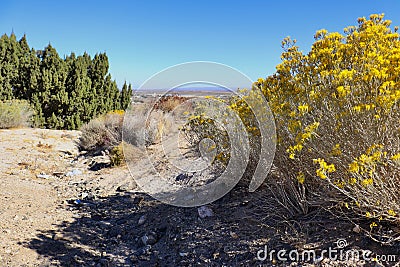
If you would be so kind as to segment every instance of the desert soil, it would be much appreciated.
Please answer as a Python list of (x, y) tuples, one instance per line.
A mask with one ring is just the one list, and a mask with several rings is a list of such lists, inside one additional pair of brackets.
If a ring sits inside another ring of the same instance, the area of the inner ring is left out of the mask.
[[(381, 247), (362, 235), (353, 231), (354, 226), (348, 223), (327, 218), (325, 214), (312, 214), (312, 218), (295, 218), (285, 221), (269, 207), (272, 200), (262, 193), (263, 187), (255, 194), (248, 193), (245, 185), (240, 185), (221, 199), (207, 206), (213, 216), (201, 218), (198, 208), (182, 208), (166, 205), (150, 197), (138, 188), (126, 166), (110, 168), (108, 154), (90, 155), (78, 151), (77, 144), (80, 131), (63, 131), (27, 128), (21, 129), (0, 130), (0, 266), (273, 266), (364, 266), (399, 266), (399, 246)], [(338, 239), (345, 239), (349, 249), (370, 250), (374, 253), (396, 255), (396, 261), (378, 263), (374, 262), (314, 259), (305, 263), (286, 263), (257, 259), (257, 252), (265, 248), (293, 250), (314, 249), (318, 251), (335, 246)], [(147, 175), (138, 170), (132, 169), (136, 174)], [(140, 166), (141, 157), (136, 157)]]

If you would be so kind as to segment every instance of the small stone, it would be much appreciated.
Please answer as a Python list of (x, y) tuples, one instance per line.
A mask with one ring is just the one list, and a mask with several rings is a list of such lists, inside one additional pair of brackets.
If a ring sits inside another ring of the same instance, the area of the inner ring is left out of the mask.
[(189, 178), (188, 174), (184, 173), (179, 174), (178, 176), (176, 176), (175, 180), (177, 181), (181, 181), (185, 180)]
[(189, 253), (185, 252), (181, 252), (178, 254), (182, 257), (188, 256)]
[(119, 234), (120, 236), (124, 233), (122, 233), (122, 228), (120, 226), (116, 226), (116, 227), (111, 228), (108, 233), (109, 236), (112, 237), (117, 237)]
[(138, 256), (149, 255), (151, 254), (151, 249), (152, 249), (151, 245), (147, 245), (137, 251), (136, 253)]
[(57, 241), (58, 240), (62, 240), (63, 239), (63, 235), (59, 233), (57, 233), (53, 235), (53, 240)]
[(156, 237), (154, 235), (148, 234), (150, 235), (145, 235), (141, 237), (141, 240), (144, 245), (154, 245), (157, 241)]
[(353, 232), (360, 233), (361, 231), (361, 227), (360, 229), (359, 225), (357, 225), (353, 228)]
[(81, 259), (82, 258), (77, 255), (73, 255), (75, 256), (73, 257), (75, 261), (75, 262), (79, 263), (83, 263), (84, 261)]
[(70, 171), (65, 174), (67, 176), (74, 176), (82, 174), (82, 171), (77, 169), (73, 169), (75, 170)]
[(127, 184), (129, 183), (118, 186), (116, 190), (118, 191), (116, 192), (124, 192), (129, 190), (129, 184)]
[(150, 245), (155, 245), (153, 244), (157, 243), (157, 240), (155, 236), (153, 235), (148, 235), (148, 239), (147, 243)]
[(198, 208), (198, 213), (200, 218), (212, 217), (214, 215), (212, 209), (206, 206), (202, 206)]
[(238, 237), (238, 235), (236, 233), (232, 232), (230, 232), (230, 236), (235, 239), (239, 238)]
[(149, 236), (145, 235), (141, 237), (141, 240), (144, 245), (147, 245), (148, 237)]
[(138, 221), (138, 225), (140, 225), (144, 224), (147, 218), (146, 219), (146, 215), (142, 215), (139, 219)]
[(36, 177), (38, 178), (45, 179), (49, 179), (51, 176), (44, 173), (39, 173), (41, 174), (37, 174)]
[(132, 263), (136, 263), (138, 261), (138, 257), (135, 255), (131, 255), (129, 258)]

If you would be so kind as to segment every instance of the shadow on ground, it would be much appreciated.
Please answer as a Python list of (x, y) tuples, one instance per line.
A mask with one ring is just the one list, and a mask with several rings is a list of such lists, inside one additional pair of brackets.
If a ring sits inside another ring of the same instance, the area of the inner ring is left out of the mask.
[(257, 250), (264, 246), (274, 234), (272, 230), (255, 218), (249, 212), (252, 206), (250, 193), (247, 198), (232, 193), (208, 206), (214, 211), (214, 216), (201, 219), (198, 214), (197, 208), (182, 208), (170, 206), (159, 202), (144, 194), (127, 192), (105, 198), (90, 201), (70, 202), (70, 207), (77, 210), (81, 216), (72, 223), (64, 223), (58, 226), (58, 230), (43, 232), (25, 245), (35, 250), (51, 264), (66, 266), (80, 266), (84, 265), (103, 266), (179, 266), (198, 265), (219, 266), (223, 264), (236, 265), (242, 264), (253, 265), (257, 263)]
[[(179, 208), (163, 204), (144, 194), (123, 192), (117, 195), (91, 201), (71, 202), (70, 207), (77, 210), (80, 217), (73, 222), (59, 225), (57, 231), (45, 231), (24, 245), (37, 251), (50, 265), (73, 266), (227, 266), (256, 266), (269, 261), (262, 262), (257, 259), (257, 252), (266, 245), (274, 250), (301, 248), (306, 244), (317, 247), (332, 246), (338, 237), (357, 239), (344, 229), (351, 226), (341, 224), (342, 228), (331, 231), (337, 226), (337, 222), (331, 223), (331, 229), (324, 228), (318, 223), (309, 223), (304, 225), (279, 222), (279, 217), (261, 217), (264, 208), (255, 195), (247, 192), (245, 188), (237, 188), (223, 198), (208, 206), (214, 211), (214, 216), (201, 219), (196, 208)], [(264, 206), (267, 204), (263, 198)]]

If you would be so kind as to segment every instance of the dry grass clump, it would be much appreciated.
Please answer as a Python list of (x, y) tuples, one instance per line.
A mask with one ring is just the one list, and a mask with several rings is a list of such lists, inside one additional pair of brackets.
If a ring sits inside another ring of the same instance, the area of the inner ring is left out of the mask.
[(171, 131), (174, 121), (172, 113), (166, 113), (161, 110), (156, 109), (152, 110), (150, 109), (150, 105), (144, 104), (140, 104), (136, 109), (127, 116), (124, 125), (124, 140), (130, 144), (138, 147), (147, 146), (160, 142), (162, 136), (167, 134)]
[(145, 145), (146, 146), (160, 142), (162, 136), (169, 133), (174, 122), (172, 113), (157, 109), (153, 109), (150, 103), (141, 103), (134, 106), (132, 111), (126, 114), (124, 111), (114, 111), (95, 119), (86, 124), (81, 127), (82, 134), (79, 141), (79, 145), (80, 149), (96, 153), (102, 150), (106, 150), (110, 151), (111, 166), (117, 166), (123, 163), (123, 158), (121, 142), (124, 133), (124, 140), (130, 144), (139, 147)]
[(97, 151), (101, 150), (108, 149), (108, 150), (117, 145), (122, 141), (122, 127), (124, 115), (124, 111), (114, 111), (107, 114), (98, 118), (92, 120), (88, 123), (82, 126), (81, 129), (82, 134), (79, 140), (79, 146), (82, 150), (91, 151)]
[(33, 114), (33, 110), (30, 106), (28, 102), (24, 100), (10, 100), (6, 101), (0, 101), (0, 129), (13, 128), (31, 126), (31, 118)]

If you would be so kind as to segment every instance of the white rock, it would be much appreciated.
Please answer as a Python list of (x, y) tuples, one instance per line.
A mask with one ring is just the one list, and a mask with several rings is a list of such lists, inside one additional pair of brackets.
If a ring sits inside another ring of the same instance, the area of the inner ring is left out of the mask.
[(75, 169), (71, 171), (66, 173), (66, 176), (73, 176), (82, 174), (82, 171), (78, 170), (79, 169)]
[(358, 226), (360, 225), (356, 225), (353, 229), (353, 232), (360, 233), (361, 231), (360, 227)]
[(39, 178), (45, 179), (49, 179), (51, 176), (46, 174), (40, 173), (42, 174), (37, 174), (36, 177)]
[(146, 220), (146, 215), (142, 215), (139, 219), (138, 221), (138, 225), (140, 225), (144, 224), (144, 223)]
[(198, 208), (198, 213), (200, 218), (211, 217), (214, 215), (214, 214), (211, 208), (210, 208), (206, 206), (202, 206)]

